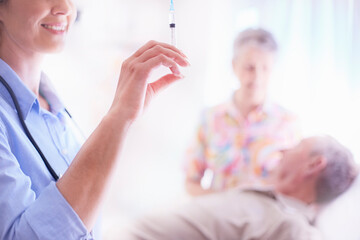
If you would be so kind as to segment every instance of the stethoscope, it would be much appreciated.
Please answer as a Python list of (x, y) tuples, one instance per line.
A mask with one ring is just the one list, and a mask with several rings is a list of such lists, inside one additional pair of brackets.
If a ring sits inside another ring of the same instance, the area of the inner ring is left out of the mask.
[[(23, 116), (22, 112), (20, 108), (19, 103), (15, 94), (11, 87), (8, 84), (3, 78), (4, 77), (0, 76), (0, 80), (3, 85), (4, 85), (11, 97), (14, 103), (18, 116), (18, 117), (26, 135), (41, 157), (48, 170), (52, 176), (55, 180), (56, 182), (59, 178), (59, 177), (50, 164), (41, 150), (29, 131), (25, 122)], [(72, 118), (72, 117), (69, 112), (65, 109), (66, 113)]]

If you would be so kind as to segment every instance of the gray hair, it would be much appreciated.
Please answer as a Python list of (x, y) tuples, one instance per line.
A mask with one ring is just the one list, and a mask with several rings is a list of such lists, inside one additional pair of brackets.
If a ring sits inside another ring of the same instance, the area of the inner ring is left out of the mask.
[(272, 34), (264, 29), (259, 28), (257, 29), (247, 29), (239, 33), (235, 39), (234, 44), (234, 58), (236, 57), (239, 51), (239, 49), (247, 45), (254, 45), (261, 48), (271, 52), (277, 52), (278, 46)]
[(316, 203), (325, 203), (331, 201), (344, 192), (348, 189), (355, 178), (357, 174), (357, 168), (352, 155), (350, 151), (330, 136), (322, 136), (318, 137), (319, 143), (314, 148), (312, 154), (318, 154), (323, 156), (327, 159), (327, 164), (324, 170), (320, 174), (317, 180), (316, 185)]

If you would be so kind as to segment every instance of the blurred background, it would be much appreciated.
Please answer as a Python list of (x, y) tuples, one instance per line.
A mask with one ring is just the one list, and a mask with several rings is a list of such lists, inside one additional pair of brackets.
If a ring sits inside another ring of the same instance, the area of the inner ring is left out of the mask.
[[(360, 102), (360, 0), (178, 0), (174, 0), (176, 17), (178, 47), (188, 56), (192, 66), (182, 71), (186, 78), (174, 84), (159, 95), (145, 112), (131, 128), (102, 213), (102, 239), (116, 239), (117, 233), (134, 219), (150, 211), (176, 204), (186, 200), (184, 188), (184, 154), (194, 135), (202, 109), (226, 100), (238, 84), (231, 67), (233, 39), (238, 32), (249, 27), (262, 27), (271, 31), (279, 42), (280, 52), (276, 69), (271, 84), (270, 97), (301, 117), (304, 136), (326, 132), (350, 147), (359, 163), (360, 151), (358, 144), (360, 140), (360, 112), (358, 107)], [(70, 35), (64, 52), (48, 57), (45, 69), (58, 89), (59, 94), (86, 135), (92, 132), (110, 106), (115, 89), (122, 62), (150, 39), (166, 42), (170, 41), (168, 18), (170, 0), (77, 0), (79, 15)], [(151, 81), (168, 72), (164, 67), (152, 72)]]

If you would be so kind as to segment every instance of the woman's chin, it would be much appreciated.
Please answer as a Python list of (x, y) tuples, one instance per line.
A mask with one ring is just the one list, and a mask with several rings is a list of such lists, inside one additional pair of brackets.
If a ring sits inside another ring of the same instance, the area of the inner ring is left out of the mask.
[(56, 45), (50, 46), (48, 48), (44, 49), (44, 53), (51, 54), (53, 54), (58, 53), (63, 51), (65, 44), (60, 44)]

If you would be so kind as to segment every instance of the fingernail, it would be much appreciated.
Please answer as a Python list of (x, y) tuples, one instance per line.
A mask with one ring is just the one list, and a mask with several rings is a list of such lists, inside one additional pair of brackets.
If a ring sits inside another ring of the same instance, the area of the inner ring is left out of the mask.
[(191, 66), (191, 65), (188, 59), (186, 58), (181, 59), (185, 62), (186, 66)]
[(182, 74), (177, 74), (176, 76), (180, 78), (181, 79), (185, 78), (186, 77)]

